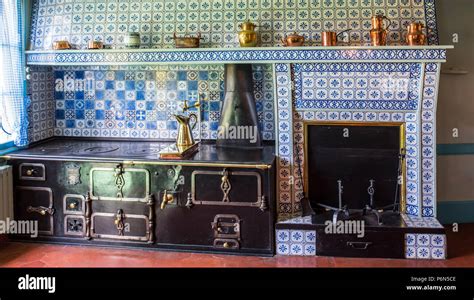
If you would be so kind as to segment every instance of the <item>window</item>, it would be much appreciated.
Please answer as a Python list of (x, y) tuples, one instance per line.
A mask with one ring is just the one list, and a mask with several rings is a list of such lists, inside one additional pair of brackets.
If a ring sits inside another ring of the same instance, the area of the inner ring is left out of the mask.
[(28, 101), (25, 90), (24, 58), (23, 35), (22, 0), (1, 0), (0, 3), (0, 144), (0, 148), (5, 148), (12, 140), (16, 146), (23, 146), (28, 143), (27, 134), (28, 123), (26, 110)]

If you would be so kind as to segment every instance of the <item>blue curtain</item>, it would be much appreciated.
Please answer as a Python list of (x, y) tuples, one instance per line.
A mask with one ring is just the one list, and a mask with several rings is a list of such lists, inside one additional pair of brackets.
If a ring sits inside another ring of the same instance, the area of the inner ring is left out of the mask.
[(28, 127), (27, 108), (29, 100), (26, 94), (25, 83), (25, 67), (24, 62), (23, 27), (22, 0), (0, 0), (0, 103), (0, 109), (1, 125), (4, 131), (12, 135), (12, 139), (16, 146), (24, 146), (28, 144)]

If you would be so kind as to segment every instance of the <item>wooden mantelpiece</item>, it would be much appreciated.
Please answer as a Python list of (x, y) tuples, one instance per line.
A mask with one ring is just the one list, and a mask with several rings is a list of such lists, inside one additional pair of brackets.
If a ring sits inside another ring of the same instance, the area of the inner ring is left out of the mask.
[(180, 64), (216, 64), (239, 63), (274, 63), (335, 62), (431, 62), (439, 63), (446, 61), (446, 50), (454, 46), (385, 46), (379, 47), (361, 46), (320, 47), (268, 47), (246, 48), (209, 48), (187, 49), (126, 49), (94, 50), (26, 51), (27, 65), (78, 66), (113, 65), (157, 65)]

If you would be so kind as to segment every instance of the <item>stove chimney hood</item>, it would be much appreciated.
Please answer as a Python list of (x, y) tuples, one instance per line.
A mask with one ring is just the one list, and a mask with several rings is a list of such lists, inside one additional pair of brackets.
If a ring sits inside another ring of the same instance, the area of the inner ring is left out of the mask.
[(253, 81), (252, 64), (226, 64), (224, 73), (225, 77), (225, 94), (224, 103), (221, 112), (220, 120), (216, 142), (216, 147), (221, 147), (247, 149), (259, 149), (263, 148), (261, 136), (259, 128), (253, 89), (254, 87)]

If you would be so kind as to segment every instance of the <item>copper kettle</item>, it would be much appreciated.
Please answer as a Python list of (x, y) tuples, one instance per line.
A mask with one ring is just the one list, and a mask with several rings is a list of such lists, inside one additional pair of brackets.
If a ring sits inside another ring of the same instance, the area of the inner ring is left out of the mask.
[(301, 46), (303, 45), (305, 41), (305, 37), (294, 32), (295, 33), (286, 36), (285, 38), (281, 39), (282, 44), (286, 47), (297, 46)]
[[(370, 31), (370, 37), (372, 46), (384, 46), (386, 45), (387, 37), (387, 30), (391, 27), (392, 23), (391, 20), (382, 14), (377, 14), (371, 18), (372, 29)], [(387, 20), (389, 22), (385, 29), (384, 27), (384, 20)]]
[(407, 44), (411, 46), (418, 45), (424, 45), (426, 40), (426, 36), (423, 32), (424, 25), (420, 22), (413, 22), (408, 26), (408, 30), (406, 38)]

